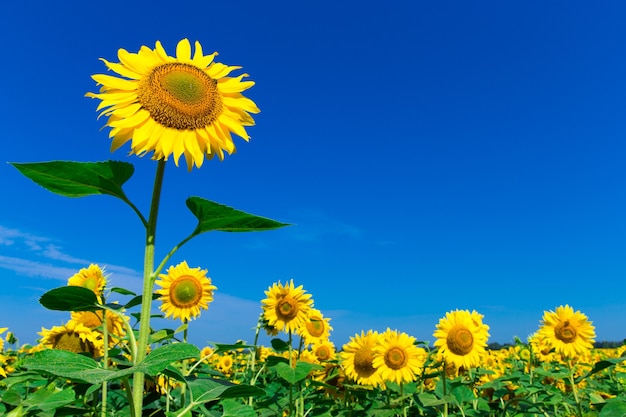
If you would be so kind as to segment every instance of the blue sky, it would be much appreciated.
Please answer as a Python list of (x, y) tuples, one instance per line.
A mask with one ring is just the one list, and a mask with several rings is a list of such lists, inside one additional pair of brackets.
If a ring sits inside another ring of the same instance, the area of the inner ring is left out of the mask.
[[(207, 233), (189, 242), (172, 260), (208, 269), (217, 290), (214, 303), (190, 327), (190, 339), (197, 343), (251, 341), (264, 292), (272, 283), (292, 279), (313, 295), (315, 306), (331, 319), (333, 341), (340, 345), (360, 330), (393, 328), (430, 341), (437, 322), (449, 309), (476, 309), (491, 328), (490, 341), (504, 343), (536, 331), (543, 312), (566, 303), (590, 316), (600, 341), (625, 339), (626, 291), (626, 164), (626, 27), (623, 23), (626, 6), (621, 2), (328, 2), (106, 2), (9, 2), (0, 15), (0, 34), (5, 41), (0, 68), (2, 85), (0, 203), (0, 327), (9, 326), (21, 341), (35, 341), (37, 331), (64, 323), (67, 314), (47, 311), (36, 302), (43, 292), (65, 284), (68, 277), (93, 261), (107, 267), (113, 285), (139, 290), (143, 248), (143, 228), (129, 208), (115, 199), (102, 196), (70, 199), (52, 194), (31, 183), (6, 162), (123, 160), (134, 164), (137, 171), (124, 190), (144, 212), (148, 205), (155, 162), (128, 155), (128, 145), (112, 154), (103, 120), (96, 120), (96, 101), (83, 96), (97, 88), (89, 75), (106, 71), (99, 58), (116, 61), (119, 47), (133, 52), (159, 39), (171, 55), (180, 39), (200, 40), (206, 52), (219, 51), (218, 62), (241, 66), (257, 84), (247, 93), (261, 109), (249, 143), (237, 138), (237, 153), (220, 162), (215, 160), (192, 172), (167, 165), (157, 241), (157, 257), (161, 257), (196, 226), (183, 201), (192, 194), (294, 225), (277, 231), (243, 234)], [(154, 326), (175, 328), (178, 324), (160, 319)]]

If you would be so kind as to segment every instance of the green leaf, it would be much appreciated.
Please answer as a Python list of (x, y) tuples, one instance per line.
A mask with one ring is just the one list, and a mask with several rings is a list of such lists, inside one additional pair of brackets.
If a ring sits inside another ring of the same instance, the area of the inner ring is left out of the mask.
[(192, 358), (199, 359), (200, 351), (195, 345), (184, 343), (172, 343), (158, 348), (151, 352), (138, 366), (139, 370), (153, 376), (165, 369), (170, 363), (180, 360)]
[(618, 397), (607, 401), (607, 402), (604, 406), (600, 412), (599, 417), (622, 417), (626, 415), (626, 401)]
[(249, 397), (253, 397), (265, 395), (265, 391), (261, 388), (249, 385), (235, 385), (227, 388), (224, 392), (219, 395), (220, 398), (232, 398)]
[(245, 344), (242, 342), (238, 342), (234, 344), (225, 344), (215, 343), (215, 348), (214, 352), (215, 354), (223, 352), (241, 349), (249, 348), (251, 349), (256, 347), (253, 345), (249, 345)]
[(189, 197), (186, 202), (187, 208), (192, 212), (199, 222), (192, 235), (193, 236), (210, 231), (243, 232), (273, 230), (281, 227), (288, 226), (288, 224), (278, 222), (267, 218), (254, 215), (217, 203), (198, 197)]
[(577, 383), (600, 371), (620, 363), (626, 360), (626, 358), (620, 357), (622, 358), (610, 358), (598, 361), (594, 366), (588, 373), (581, 377), (576, 380)]
[(92, 291), (86, 288), (78, 286), (66, 286), (50, 290), (42, 295), (39, 300), (42, 305), (48, 309), (62, 311), (94, 311), (98, 309), (98, 302), (96, 294)]
[(234, 400), (225, 399), (221, 403), (223, 408), (223, 412), (222, 417), (256, 417), (257, 415), (255, 411), (251, 406), (242, 404)]
[(276, 370), (279, 376), (292, 385), (299, 381), (305, 379), (309, 373), (310, 373), (314, 366), (313, 364), (301, 361), (296, 363), (295, 368), (292, 368), (289, 364), (285, 363), (280, 363), (276, 364)]
[(23, 366), (28, 369), (47, 373), (72, 380), (95, 384), (103, 381), (113, 374), (113, 372), (101, 368), (96, 361), (83, 355), (67, 351), (51, 349), (35, 353), (24, 360)]
[(118, 287), (113, 287), (109, 289), (111, 290), (109, 291), (114, 292), (124, 295), (127, 295), (136, 296), (136, 293), (133, 292), (124, 288)]
[(93, 162), (51, 161), (36, 163), (10, 163), (24, 175), (39, 185), (54, 193), (69, 197), (80, 197), (89, 195), (106, 194), (128, 201), (121, 187), (132, 175), (134, 171), (133, 164), (117, 161)]
[[(35, 404), (40, 410), (46, 411), (55, 410), (73, 402), (76, 399), (75, 392), (70, 388), (64, 390), (52, 393), (44, 399), (36, 404)], [(26, 401), (23, 403), (26, 405)]]

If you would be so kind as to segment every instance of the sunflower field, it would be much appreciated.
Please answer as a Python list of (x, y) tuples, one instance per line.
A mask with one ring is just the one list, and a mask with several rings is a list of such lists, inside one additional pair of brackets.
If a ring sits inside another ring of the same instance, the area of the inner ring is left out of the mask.
[[(0, 328), (0, 414), (11, 417), (31, 416), (168, 417), (215, 416), (343, 417), (372, 416), (571, 416), (626, 417), (626, 346), (607, 349), (594, 348), (595, 328), (585, 314), (565, 304), (543, 314), (537, 331), (526, 340), (519, 340), (504, 349), (488, 350), (489, 322), (477, 311), (453, 310), (433, 324), (432, 345), (397, 329), (364, 329), (341, 347), (331, 342), (331, 319), (315, 306), (312, 294), (292, 281), (271, 284), (260, 301), (254, 341), (198, 346), (188, 342), (188, 323), (210, 307), (216, 288), (205, 269), (183, 262), (171, 266), (171, 257), (196, 236), (211, 231), (240, 232), (275, 230), (289, 225), (198, 197), (189, 197), (184, 203), (199, 223), (160, 259), (155, 259), (155, 240), (164, 169), (171, 158), (177, 167), (182, 156), (190, 172), (210, 159), (235, 152), (233, 134), (248, 141), (247, 130), (259, 108), (242, 93), (254, 85), (245, 74), (230, 76), (238, 68), (215, 62), (216, 53), (205, 55), (199, 42), (179, 41), (175, 56), (169, 56), (160, 43), (132, 53), (120, 48), (117, 63), (102, 59), (107, 69), (117, 75), (93, 74), (100, 91), (85, 95), (100, 101), (96, 109), (106, 118), (112, 152), (130, 142), (131, 155), (152, 157), (156, 164), (151, 205), (145, 213), (124, 192), (123, 185), (134, 174), (133, 164), (119, 161), (91, 162), (56, 161), (12, 164), (19, 172), (48, 191), (70, 198), (105, 194), (126, 203), (145, 229), (142, 292), (110, 286), (107, 273), (97, 264), (88, 265), (68, 278), (67, 285), (45, 292), (39, 300), (44, 308), (68, 313), (67, 321), (49, 329), (43, 328), (35, 345), (21, 344), (9, 328)], [(156, 329), (152, 325), (154, 301), (160, 308), (159, 316), (177, 324), (172, 328)], [(272, 336), (270, 347), (258, 344), (261, 333)]]

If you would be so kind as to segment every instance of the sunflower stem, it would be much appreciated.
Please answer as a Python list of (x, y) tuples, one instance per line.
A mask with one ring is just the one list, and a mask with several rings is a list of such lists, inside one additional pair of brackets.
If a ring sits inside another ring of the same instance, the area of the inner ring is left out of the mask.
[[(140, 316), (140, 325), (138, 343), (136, 355), (133, 362), (136, 367), (146, 356), (150, 331), (150, 318), (153, 288), (155, 279), (154, 267), (155, 242), (157, 218), (164, 173), (166, 162), (162, 159), (158, 161), (148, 221), (146, 228), (146, 240), (144, 258), (144, 266), (142, 300)], [(140, 417), (142, 414), (143, 404), (144, 382), (145, 376), (143, 372), (135, 372), (133, 375), (133, 389), (132, 393), (133, 401), (133, 417)]]

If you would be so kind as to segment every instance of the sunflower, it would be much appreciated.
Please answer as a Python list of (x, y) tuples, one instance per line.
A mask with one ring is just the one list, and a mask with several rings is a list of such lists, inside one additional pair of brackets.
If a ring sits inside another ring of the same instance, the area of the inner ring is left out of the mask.
[(80, 323), (70, 320), (64, 325), (60, 326), (56, 326), (49, 330), (44, 328), (38, 333), (42, 336), (41, 344), (48, 348), (70, 351), (76, 353), (87, 353), (94, 357), (98, 357), (102, 355), (103, 351), (103, 343), (98, 333)]
[(453, 363), (457, 369), (461, 367), (468, 369), (479, 365), (481, 358), (485, 353), (485, 349), (487, 344), (489, 326), (483, 324), (482, 319), (483, 316), (474, 311), (471, 313), (466, 310), (457, 310), (446, 313), (445, 318), (441, 318), (434, 333), (435, 341), (434, 346), (440, 349), (440, 353), (445, 361), (449, 364)]
[(303, 337), (306, 344), (312, 344), (327, 340), (330, 336), (330, 332), (332, 328), (329, 324), (330, 318), (324, 318), (321, 312), (316, 309), (310, 309), (308, 316), (303, 325), (299, 327), (297, 331), (299, 335)]
[(101, 87), (99, 93), (86, 93), (87, 97), (101, 99), (97, 110), (108, 117), (107, 125), (112, 128), (108, 136), (112, 138), (111, 152), (131, 140), (132, 153), (140, 156), (153, 151), (153, 158), (166, 160), (172, 155), (177, 166), (180, 156), (184, 154), (189, 170), (202, 165), (205, 155), (210, 159), (216, 155), (223, 160), (225, 151), (230, 154), (236, 151), (231, 132), (249, 141), (245, 126), (255, 125), (250, 113), (259, 113), (256, 103), (240, 94), (255, 84), (251, 80), (242, 81), (248, 74), (231, 77), (227, 75), (242, 67), (226, 65), (212, 61), (217, 54), (204, 55), (200, 43), (196, 41), (193, 56), (189, 39), (183, 39), (176, 45), (176, 58), (168, 56), (161, 43), (157, 40), (154, 50), (143, 45), (137, 53), (131, 53), (122, 48), (118, 50), (119, 64), (102, 59), (108, 69), (124, 78), (102, 74), (91, 76)]
[[(86, 311), (78, 312), (71, 312), (71, 317), (72, 321), (82, 324), (87, 327), (100, 333), (103, 323), (103, 317), (102, 310), (98, 310), (95, 312)], [(107, 325), (107, 331), (109, 335), (109, 344), (114, 345), (125, 335), (125, 329), (123, 319), (113, 312), (107, 310), (104, 317), (106, 317)]]
[(313, 305), (311, 298), (311, 294), (306, 293), (302, 286), (294, 287), (293, 279), (284, 285), (279, 282), (271, 286), (265, 293), (267, 298), (262, 301), (263, 314), (269, 325), (281, 331), (290, 332), (296, 331), (305, 324), (309, 313)]
[(405, 333), (388, 329), (379, 336), (379, 343), (373, 349), (373, 366), (379, 370), (381, 380), (388, 382), (394, 382), (398, 384), (414, 381), (417, 375), (422, 369), (426, 359), (426, 353), (424, 349), (415, 346), (415, 338)]
[(319, 362), (322, 362), (334, 360), (336, 355), (336, 350), (334, 344), (330, 341), (326, 340), (313, 344), (311, 351), (316, 357)]
[(79, 286), (92, 290), (99, 298), (103, 296), (104, 291), (107, 281), (104, 275), (104, 269), (95, 264), (91, 264), (88, 268), (83, 268), (77, 273), (68, 279), (68, 286)]
[(158, 299), (162, 301), (161, 309), (165, 314), (166, 318), (172, 317), (175, 319), (180, 318), (184, 323), (200, 315), (200, 308), (208, 310), (208, 304), (213, 301), (213, 291), (217, 289), (212, 283), (210, 278), (206, 276), (207, 270), (201, 270), (199, 267), (190, 269), (185, 260), (179, 264), (171, 267), (167, 270), (167, 274), (159, 274), (160, 280), (155, 283), (163, 288), (155, 291), (162, 296)]
[(595, 335), (595, 328), (585, 315), (579, 311), (574, 312), (573, 308), (568, 305), (557, 307), (555, 312), (551, 311), (545, 311), (543, 316), (542, 325), (536, 335), (548, 345), (556, 350), (556, 352), (568, 358), (573, 358), (588, 353), (593, 347)]
[(380, 374), (374, 364), (374, 348), (378, 343), (379, 333), (368, 329), (367, 333), (362, 331), (360, 335), (357, 334), (353, 337), (351, 337), (349, 342), (344, 345), (341, 354), (341, 360), (345, 375), (361, 385), (370, 385), (375, 386), (381, 384)]

